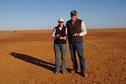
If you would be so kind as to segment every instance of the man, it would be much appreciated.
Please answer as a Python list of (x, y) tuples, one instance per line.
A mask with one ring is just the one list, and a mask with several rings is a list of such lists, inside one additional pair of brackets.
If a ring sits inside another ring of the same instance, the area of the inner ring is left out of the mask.
[(82, 75), (85, 77), (87, 77), (87, 75), (85, 71), (85, 62), (83, 50), (83, 36), (87, 34), (87, 32), (85, 26), (84, 21), (81, 20), (77, 18), (77, 13), (74, 9), (73, 12), (72, 10), (70, 14), (71, 16), (71, 20), (67, 21), (66, 25), (68, 30), (68, 38), (70, 51), (71, 57), (73, 64), (73, 71), (72, 69), (71, 73), (77, 72), (78, 68), (78, 66), (76, 58), (76, 52), (75, 54), (76, 50), (79, 57), (80, 64), (81, 70)]

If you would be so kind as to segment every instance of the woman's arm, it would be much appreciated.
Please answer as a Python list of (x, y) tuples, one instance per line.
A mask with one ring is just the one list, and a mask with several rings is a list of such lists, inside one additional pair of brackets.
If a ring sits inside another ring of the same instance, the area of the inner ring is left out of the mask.
[(55, 39), (56, 39), (56, 34), (55, 36), (56, 30), (57, 29), (53, 28), (52, 38)]

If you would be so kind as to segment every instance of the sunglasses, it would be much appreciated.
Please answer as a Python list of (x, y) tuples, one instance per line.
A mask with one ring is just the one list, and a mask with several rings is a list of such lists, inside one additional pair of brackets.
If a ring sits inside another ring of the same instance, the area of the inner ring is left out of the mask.
[(59, 23), (63, 23), (65, 22), (59, 21)]
[(76, 16), (76, 14), (71, 14), (71, 16)]

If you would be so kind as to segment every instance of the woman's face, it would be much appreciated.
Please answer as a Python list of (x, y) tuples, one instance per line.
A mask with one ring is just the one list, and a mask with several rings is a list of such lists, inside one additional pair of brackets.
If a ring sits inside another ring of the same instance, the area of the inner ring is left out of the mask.
[(64, 22), (63, 21), (59, 21), (59, 26), (63, 26), (64, 24)]

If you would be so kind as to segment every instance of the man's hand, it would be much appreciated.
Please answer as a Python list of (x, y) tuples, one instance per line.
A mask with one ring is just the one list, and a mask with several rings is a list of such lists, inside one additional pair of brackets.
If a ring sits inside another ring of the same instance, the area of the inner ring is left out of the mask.
[(71, 35), (73, 36), (79, 36), (79, 34), (77, 33), (73, 34)]
[(59, 37), (60, 40), (64, 40), (64, 37)]

